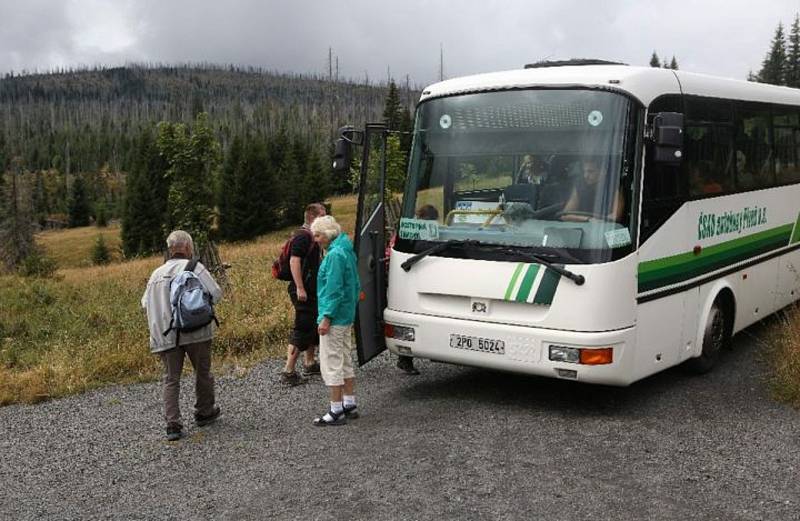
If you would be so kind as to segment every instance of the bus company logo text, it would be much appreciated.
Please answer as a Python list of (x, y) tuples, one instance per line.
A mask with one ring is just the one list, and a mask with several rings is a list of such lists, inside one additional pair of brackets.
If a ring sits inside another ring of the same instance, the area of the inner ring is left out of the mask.
[(720, 215), (712, 213), (705, 213), (701, 212), (698, 219), (698, 240), (706, 239), (712, 237), (736, 232), (739, 233), (750, 228), (762, 225), (767, 223), (767, 212), (765, 207), (747, 207), (737, 212), (731, 211), (727, 211)]

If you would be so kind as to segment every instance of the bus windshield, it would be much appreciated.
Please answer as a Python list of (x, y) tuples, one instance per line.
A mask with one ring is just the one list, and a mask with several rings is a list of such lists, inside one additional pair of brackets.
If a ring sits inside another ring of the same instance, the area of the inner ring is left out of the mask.
[(422, 103), (417, 113), (408, 178), (395, 248), (414, 254), (443, 241), (468, 241), (479, 244), (507, 246), (572, 262), (605, 262), (629, 253), (633, 247), (631, 228), (635, 116), (633, 102), (621, 94), (599, 90), (542, 90), (537, 89), (476, 93), (436, 99)]

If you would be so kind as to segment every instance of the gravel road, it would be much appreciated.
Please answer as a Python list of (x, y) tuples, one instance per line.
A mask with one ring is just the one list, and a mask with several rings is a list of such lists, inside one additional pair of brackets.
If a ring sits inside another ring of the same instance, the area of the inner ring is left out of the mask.
[[(171, 445), (165, 441), (161, 421), (160, 389), (158, 383), (112, 387), (34, 406), (11, 406), (0, 409), (0, 519), (370, 519), (588, 519), (638, 519), (800, 520), (800, 413), (769, 400), (755, 337), (764, 332), (757, 327), (737, 337), (734, 348), (712, 374), (697, 378), (674, 369), (625, 388), (607, 388), (431, 363), (417, 363), (423, 374), (412, 378), (399, 373), (386, 354), (356, 373), (362, 417), (340, 428), (313, 428), (311, 418), (326, 407), (325, 391), (319, 379), (299, 388), (284, 389), (275, 382), (280, 363), (267, 361), (243, 377), (218, 377), (218, 398), (224, 414), (217, 424), (200, 429), (191, 426), (187, 438)], [(187, 380), (181, 394), (184, 417), (189, 418), (193, 392)]]

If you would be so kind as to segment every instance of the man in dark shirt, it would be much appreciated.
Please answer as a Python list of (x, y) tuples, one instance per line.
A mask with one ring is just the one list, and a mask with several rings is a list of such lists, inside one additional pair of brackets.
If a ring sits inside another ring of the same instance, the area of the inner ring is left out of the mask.
[(605, 164), (594, 158), (587, 158), (581, 162), (583, 173), (582, 177), (577, 180), (569, 199), (563, 209), (561, 219), (567, 221), (577, 221), (584, 222), (592, 218), (597, 218), (620, 222), (623, 216), (624, 202), (620, 188), (609, 181), (607, 168)]
[(319, 337), (317, 331), (317, 298), (316, 285), (321, 256), (320, 250), (308, 228), (315, 218), (326, 215), (325, 207), (317, 202), (307, 206), (304, 213), (304, 226), (295, 232), (292, 240), (289, 265), (293, 277), (287, 289), (295, 311), (294, 325), (290, 333), (286, 364), (281, 377), (282, 382), (293, 387), (306, 381), (295, 370), (296, 362), (300, 352), (304, 352), (304, 376), (320, 373), (319, 363), (315, 361), (315, 349), (319, 344)]

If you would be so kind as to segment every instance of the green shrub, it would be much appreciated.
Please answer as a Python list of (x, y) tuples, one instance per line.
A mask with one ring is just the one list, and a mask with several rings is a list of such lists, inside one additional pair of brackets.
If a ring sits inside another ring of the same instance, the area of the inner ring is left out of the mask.
[(27, 256), (21, 263), (18, 268), (20, 274), (27, 277), (37, 277), (48, 278), (54, 275), (58, 267), (56, 261), (46, 255), (40, 249), (35, 248), (32, 253)]
[(98, 235), (91, 250), (91, 260), (94, 265), (106, 265), (111, 261), (111, 257), (109, 249), (102, 235)]

